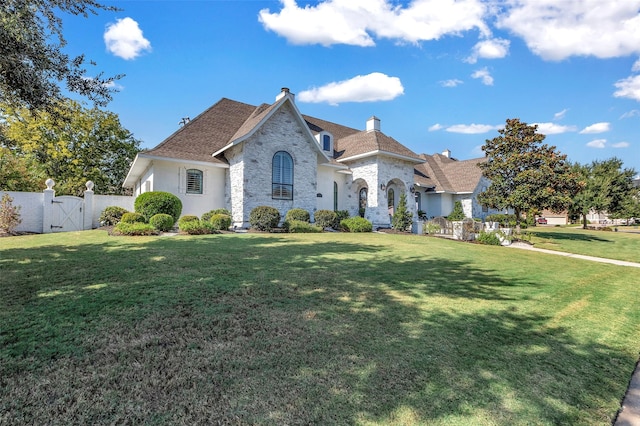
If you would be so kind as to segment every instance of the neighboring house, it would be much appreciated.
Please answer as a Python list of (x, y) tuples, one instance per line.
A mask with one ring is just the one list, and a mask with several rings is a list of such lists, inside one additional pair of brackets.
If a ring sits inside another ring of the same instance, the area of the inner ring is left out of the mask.
[[(303, 208), (312, 214), (319, 209), (348, 210), (351, 216), (361, 214), (377, 227), (390, 227), (390, 212), (396, 208), (401, 194), (414, 192), (414, 167), (425, 160), (380, 130), (380, 119), (371, 117), (362, 131), (304, 115), (297, 108), (293, 94), (284, 87), (272, 105), (253, 106), (224, 98), (179, 129), (156, 147), (137, 154), (123, 185), (132, 188), (135, 195), (149, 191), (166, 191), (176, 194), (183, 202), (183, 214), (199, 215), (210, 210), (223, 207), (231, 210), (234, 227), (248, 227), (250, 210), (262, 204), (276, 207), (283, 217), (291, 208)], [(415, 205), (408, 203), (415, 218)]]
[(485, 157), (468, 160), (459, 161), (451, 157), (451, 151), (446, 150), (441, 154), (427, 155), (423, 154), (419, 156), (425, 161), (415, 167), (415, 178), (416, 186), (423, 189), (416, 198), (418, 209), (424, 211), (428, 217), (446, 216), (452, 212), (455, 201), (460, 201), (466, 217), (483, 219), (490, 214), (500, 213), (503, 211), (486, 208), (480, 205), (477, 199), (478, 194), (485, 190), (490, 185), (490, 181), (483, 176), (478, 164), (486, 161)]
[(556, 213), (550, 210), (544, 210), (537, 216), (547, 218), (547, 225), (566, 225), (570, 224), (570, 220), (568, 214), (566, 210), (559, 213)]

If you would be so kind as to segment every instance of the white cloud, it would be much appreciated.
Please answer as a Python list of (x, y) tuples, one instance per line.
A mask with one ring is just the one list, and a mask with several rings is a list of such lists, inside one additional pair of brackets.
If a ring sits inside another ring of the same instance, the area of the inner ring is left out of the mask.
[(103, 37), (108, 51), (119, 57), (127, 60), (134, 59), (140, 55), (144, 51), (151, 51), (151, 45), (149, 40), (145, 39), (141, 30), (136, 21), (128, 17), (121, 19), (117, 19), (115, 23), (108, 24)]
[(554, 121), (561, 120), (563, 119), (568, 111), (568, 109), (565, 109), (561, 111), (554, 114)]
[(494, 80), (487, 68), (486, 67), (475, 71), (471, 76), (472, 78), (477, 79), (481, 79), (483, 85), (493, 86)]
[(346, 102), (362, 102), (385, 101), (391, 100), (403, 94), (404, 89), (400, 80), (398, 77), (391, 77), (381, 73), (375, 72), (364, 76), (359, 75), (351, 79), (338, 82), (333, 82), (320, 87), (300, 92), (297, 97), (300, 102), (317, 103), (327, 102), (332, 105), (336, 105)]
[(479, 134), (486, 133), (493, 130), (496, 130), (504, 126), (500, 126), (481, 124), (471, 124), (467, 125), (463, 124), (458, 124), (446, 128), (447, 132), (467, 134)]
[(510, 7), (506, 8), (504, 14), (497, 16), (497, 27), (507, 29), (523, 38), (530, 50), (547, 60), (560, 60), (573, 56), (594, 56), (600, 58), (608, 58), (625, 56), (640, 53), (640, 13), (640, 0), (585, 0), (581, 1), (573, 0), (509, 0)]
[(621, 119), (623, 119), (635, 117), (640, 117), (640, 110), (637, 110), (635, 109), (624, 113), (620, 118)]
[(445, 80), (440, 82), (440, 85), (443, 87), (455, 87), (461, 84), (463, 84), (463, 81), (456, 79), (448, 79), (450, 80)]
[(578, 129), (574, 126), (569, 126), (561, 125), (554, 123), (544, 122), (546, 123), (532, 123), (538, 126), (538, 132), (545, 135), (559, 134), (576, 131)]
[(261, 9), (258, 18), (265, 28), (285, 37), (292, 44), (320, 44), (326, 46), (337, 44), (344, 44), (360, 46), (375, 46), (373, 37), (393, 39), (403, 42), (416, 43), (421, 41), (436, 40), (445, 35), (477, 29), (486, 37), (491, 33), (483, 20), (488, 8), (482, 0), (414, 0), (406, 8), (390, 0), (326, 0), (313, 5), (299, 7), (296, 0), (281, 0), (282, 8), (279, 12), (271, 13), (269, 9)]
[(633, 64), (632, 69), (632, 71), (636, 72), (640, 71), (640, 59), (639, 59)]
[(510, 44), (510, 40), (495, 38), (497, 39), (489, 39), (478, 42), (474, 47), (472, 53), (465, 61), (472, 64), (477, 62), (478, 58), (491, 59), (495, 59), (504, 58), (508, 53)]
[(482, 156), (486, 156), (486, 154), (482, 149), (482, 145), (477, 145), (471, 150), (472, 155), (480, 157)]
[(621, 97), (633, 99), (640, 101), (640, 75), (636, 75), (617, 81), (614, 85), (618, 90), (614, 92), (614, 97)]
[(630, 146), (630, 145), (628, 142), (624, 141), (616, 143), (615, 143), (611, 145), (613, 148), (626, 148)]
[(610, 123), (606, 122), (600, 122), (588, 126), (579, 132), (581, 134), (594, 134), (606, 132), (610, 130)]
[(436, 123), (428, 128), (428, 131), (436, 131), (440, 130), (444, 128), (445, 127), (438, 123)]
[(597, 139), (587, 143), (586, 146), (593, 148), (601, 149), (605, 148), (606, 144), (606, 139)]

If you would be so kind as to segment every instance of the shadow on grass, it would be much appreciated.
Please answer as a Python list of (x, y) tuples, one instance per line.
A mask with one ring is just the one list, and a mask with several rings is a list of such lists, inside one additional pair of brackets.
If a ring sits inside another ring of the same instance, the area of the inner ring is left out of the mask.
[(590, 233), (564, 232), (553, 232), (535, 231), (534, 235), (541, 238), (545, 238), (553, 240), (566, 240), (584, 242), (592, 242), (594, 241), (611, 243), (613, 240), (608, 239), (597, 236)]
[(551, 317), (525, 312), (526, 301), (510, 289), (539, 286), (525, 279), (505, 281), (500, 273), (418, 251), (411, 257), (394, 258), (383, 245), (340, 242), (302, 243), (283, 237), (157, 239), (141, 245), (133, 243), (79, 244), (75, 250), (67, 247), (3, 251), (0, 261), (0, 320), (0, 420), (108, 423), (113, 422), (295, 424), (409, 423), (488, 422), (507, 424), (531, 421), (543, 424), (605, 422), (616, 412), (610, 409), (624, 390), (620, 370), (635, 361), (604, 345), (576, 341), (567, 329), (546, 327)]

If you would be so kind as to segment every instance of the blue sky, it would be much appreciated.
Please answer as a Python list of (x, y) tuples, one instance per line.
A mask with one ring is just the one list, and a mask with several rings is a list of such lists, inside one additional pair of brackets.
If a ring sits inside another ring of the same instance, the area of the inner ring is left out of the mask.
[(273, 102), (282, 87), (290, 88), (302, 113), (363, 130), (367, 119), (374, 114), (381, 119), (381, 130), (417, 152), (431, 154), (448, 149), (460, 160), (482, 156), (481, 144), (496, 136), (508, 117), (538, 125), (548, 144), (555, 145), (573, 161), (584, 163), (616, 156), (640, 173), (640, 0), (418, 0), (407, 2), (385, 0), (269, 1), (158, 1), (115, 1), (121, 12), (102, 12), (88, 18), (64, 16), (65, 51), (72, 55), (84, 53), (98, 65), (88, 73), (103, 71), (106, 75), (125, 74), (108, 109), (117, 113), (125, 126), (150, 149), (178, 129), (182, 117), (193, 118), (223, 97), (255, 105)]

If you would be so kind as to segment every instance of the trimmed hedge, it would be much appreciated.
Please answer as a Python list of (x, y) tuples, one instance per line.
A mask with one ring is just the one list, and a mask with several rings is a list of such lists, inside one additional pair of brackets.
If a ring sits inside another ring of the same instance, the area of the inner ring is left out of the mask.
[(190, 235), (197, 235), (212, 234), (218, 232), (211, 223), (207, 221), (202, 221), (197, 219), (194, 221), (185, 221), (180, 224), (180, 231), (184, 232)]
[(184, 223), (189, 222), (195, 222), (199, 221), (198, 217), (194, 215), (184, 215), (186, 216), (182, 216), (178, 221), (178, 226), (181, 230), (182, 228)]
[(231, 216), (231, 212), (228, 210), (224, 208), (218, 208), (220, 209), (215, 209), (205, 213), (201, 216), (201, 220), (204, 221), (210, 221), (211, 217), (216, 214), (224, 214), (230, 216)]
[(322, 228), (336, 228), (336, 224), (337, 216), (335, 212), (331, 210), (317, 210), (314, 215), (316, 225)]
[(149, 220), (149, 224), (159, 231), (166, 232), (172, 229), (175, 222), (174, 218), (170, 215), (162, 213), (152, 216)]
[(495, 232), (485, 232), (483, 231), (477, 236), (476, 241), (477, 241), (482, 244), (489, 245), (494, 245), (498, 246), (501, 245), (500, 239), (498, 237)]
[(250, 212), (249, 221), (251, 228), (262, 231), (270, 231), (278, 226), (281, 216), (278, 210), (273, 207), (267, 206), (257, 206)]
[(309, 212), (303, 209), (299, 208), (295, 208), (288, 211), (287, 212), (285, 216), (285, 221), (293, 221), (293, 220), (306, 222), (310, 222), (310, 216)]
[(121, 220), (123, 215), (129, 211), (121, 207), (117, 206), (107, 206), (102, 212), (99, 218), (99, 223), (103, 226), (110, 226), (117, 225)]
[(141, 236), (156, 235), (157, 231), (152, 225), (145, 223), (136, 222), (132, 223), (121, 221), (114, 227), (113, 232), (116, 235), (137, 236)]
[(355, 216), (357, 217), (352, 217), (341, 221), (341, 228), (346, 231), (355, 233), (358, 232), (372, 232), (373, 228), (372, 223), (365, 219), (359, 216)]
[(213, 228), (217, 230), (228, 230), (232, 223), (231, 218), (228, 214), (217, 213), (212, 216), (208, 222), (212, 224)]
[(143, 215), (139, 213), (132, 212), (128, 212), (124, 214), (123, 213), (120, 223), (124, 222), (125, 223), (146, 223), (147, 221)]
[(296, 220), (292, 220), (288, 222), (288, 232), (293, 233), (319, 233), (323, 232), (323, 228), (310, 224), (309, 222)]
[(178, 197), (170, 193), (161, 191), (153, 191), (140, 194), (134, 201), (134, 205), (135, 211), (143, 215), (148, 220), (153, 216), (160, 213), (171, 215), (176, 220), (179, 218), (182, 211), (182, 203)]

